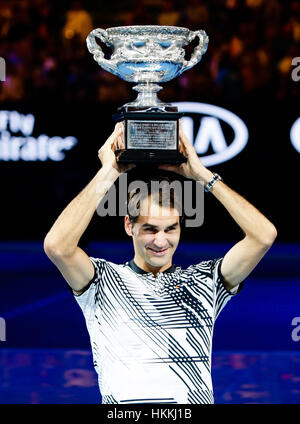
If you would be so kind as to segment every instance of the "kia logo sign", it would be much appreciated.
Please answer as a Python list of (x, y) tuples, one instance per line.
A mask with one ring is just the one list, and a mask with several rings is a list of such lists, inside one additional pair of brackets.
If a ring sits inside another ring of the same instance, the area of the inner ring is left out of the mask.
[(300, 153), (300, 116), (294, 123), (291, 128), (290, 135), (291, 142), (294, 147), (296, 150), (296, 151)]
[[(202, 115), (198, 132), (194, 140), (194, 120), (191, 116), (186, 116), (181, 119), (183, 131), (193, 143), (196, 151), (199, 155), (204, 166), (212, 166), (229, 160), (234, 157), (242, 151), (246, 145), (248, 140), (248, 130), (244, 122), (235, 114), (221, 107), (204, 103), (192, 102), (178, 102), (172, 104), (178, 107), (179, 112), (185, 112), (192, 115), (198, 114)], [(229, 125), (233, 133), (233, 139), (225, 138), (221, 123), (222, 121)], [(209, 150), (215, 153), (208, 153)]]

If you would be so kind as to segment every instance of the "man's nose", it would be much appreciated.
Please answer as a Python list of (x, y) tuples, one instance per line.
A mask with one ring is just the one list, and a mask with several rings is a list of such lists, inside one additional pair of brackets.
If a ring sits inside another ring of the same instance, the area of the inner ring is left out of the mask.
[(160, 232), (156, 233), (154, 242), (157, 247), (166, 247), (168, 244), (168, 242), (165, 234), (163, 233), (165, 232)]

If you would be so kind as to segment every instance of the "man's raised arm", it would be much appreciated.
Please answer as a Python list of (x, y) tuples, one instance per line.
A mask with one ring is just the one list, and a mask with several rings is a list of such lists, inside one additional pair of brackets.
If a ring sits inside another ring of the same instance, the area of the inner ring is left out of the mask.
[(94, 276), (94, 267), (88, 256), (78, 245), (80, 239), (86, 229), (92, 218), (100, 201), (119, 176), (121, 172), (131, 169), (134, 165), (127, 165), (120, 168), (117, 163), (115, 153), (116, 148), (123, 149), (123, 124), (117, 124), (114, 131), (98, 152), (102, 167), (90, 182), (68, 205), (59, 216), (45, 238), (44, 243), (44, 249), (47, 255), (50, 259), (58, 268), (72, 289), (80, 293)]
[[(270, 221), (245, 199), (221, 181), (219, 179), (210, 190), (216, 198), (220, 201), (243, 231), (245, 235), (243, 239), (234, 245), (226, 254), (223, 259), (221, 266), (221, 272), (226, 282), (226, 286), (229, 290), (235, 287), (246, 278), (259, 262), (272, 245), (277, 235), (276, 228)], [(209, 170), (203, 166), (193, 146), (192, 146), (180, 127), (179, 135), (180, 139), (180, 150), (188, 158), (187, 162), (178, 166), (170, 165), (161, 165), (160, 168), (176, 172), (184, 176), (201, 182), (206, 185), (213, 180), (214, 174)]]

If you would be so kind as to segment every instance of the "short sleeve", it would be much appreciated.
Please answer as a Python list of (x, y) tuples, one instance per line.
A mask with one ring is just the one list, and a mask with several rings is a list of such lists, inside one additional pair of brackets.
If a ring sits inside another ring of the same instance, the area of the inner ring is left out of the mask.
[(231, 290), (228, 290), (225, 285), (227, 283), (221, 273), (221, 266), (223, 258), (218, 259), (203, 261), (196, 265), (192, 265), (187, 269), (193, 274), (193, 278), (201, 288), (206, 297), (208, 297), (212, 300), (213, 308), (213, 316), (215, 320), (221, 311), (225, 306), (230, 299), (240, 291), (244, 283), (242, 282)]
[(214, 318), (216, 319), (221, 311), (225, 306), (230, 299), (238, 293), (239, 293), (243, 286), (244, 282), (239, 283), (237, 286), (230, 290), (225, 287), (226, 282), (221, 272), (221, 265), (224, 258), (220, 258), (211, 261), (211, 270), (213, 277), (213, 283), (215, 292), (214, 313)]
[(94, 275), (92, 279), (85, 288), (83, 292), (80, 295), (73, 291), (73, 294), (83, 313), (87, 321), (87, 325), (90, 319), (94, 316), (95, 308), (96, 303), (101, 305), (102, 302), (104, 289), (102, 283), (102, 276), (104, 269), (106, 261), (104, 259), (89, 257), (92, 262), (94, 266)]

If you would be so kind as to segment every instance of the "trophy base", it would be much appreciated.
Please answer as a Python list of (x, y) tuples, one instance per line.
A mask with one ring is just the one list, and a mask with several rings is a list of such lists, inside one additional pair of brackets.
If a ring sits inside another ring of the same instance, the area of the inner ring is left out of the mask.
[(130, 149), (132, 150), (116, 151), (116, 154), (118, 163), (122, 163), (147, 164), (179, 164), (187, 162), (186, 157), (177, 150), (142, 150)]
[(180, 164), (186, 162), (185, 156), (179, 152), (179, 120), (184, 114), (177, 111), (177, 107), (169, 106), (176, 110), (170, 111), (163, 111), (154, 106), (144, 107), (134, 110), (129, 111), (124, 108), (119, 109), (119, 114), (114, 115), (114, 120), (124, 122), (124, 138), (125, 150), (116, 152), (118, 163), (151, 164)]

